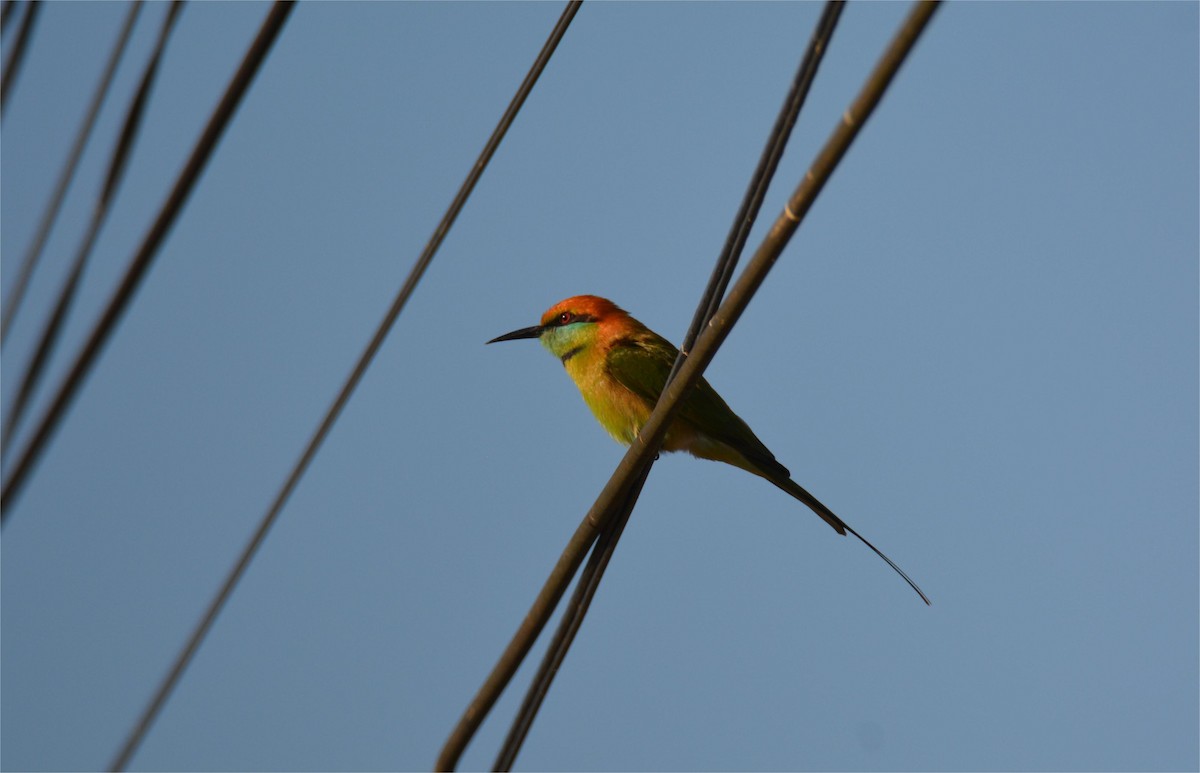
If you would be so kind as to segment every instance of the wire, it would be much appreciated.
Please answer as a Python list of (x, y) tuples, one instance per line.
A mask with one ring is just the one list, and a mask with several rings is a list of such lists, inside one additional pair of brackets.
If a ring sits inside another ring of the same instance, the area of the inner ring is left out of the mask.
[(497, 771), (507, 771), (511, 769), (553, 680), (566, 655), (588, 609), (612, 554), (640, 494), (651, 467), (649, 462), (633, 480), (627, 496), (620, 504), (615, 517), (608, 521), (596, 540), (588, 561), (551, 642), (518, 712), (493, 767)]
[(728, 295), (701, 334), (674, 381), (667, 385), (658, 403), (587, 515), (581, 522), (506, 649), (449, 736), (436, 763), (437, 770), (454, 769), (464, 749), (533, 644), (596, 536), (623, 501), (632, 481), (661, 445), (662, 439), (684, 396), (692, 389), (765, 278), (817, 196), (875, 107), (937, 8), (937, 0), (918, 2), (910, 13), (808, 171)]
[[(706, 288), (667, 382), (674, 377), (697, 336), (716, 310), (754, 223), (799, 114), (844, 6), (843, 0), (828, 0), (814, 30), (789, 91), (740, 205)], [(630, 496), (600, 534), (552, 640), (493, 766), (498, 771), (509, 771), (557, 673), (585, 616), (631, 513), (646, 476), (642, 474)]]
[(184, 2), (173, 2), (168, 5), (155, 47), (145, 69), (140, 85), (129, 107), (122, 130), (113, 149), (107, 176), (93, 210), (88, 229), (79, 247), (70, 271), (61, 288), (57, 302), (44, 327), (35, 352), (24, 374), (17, 396), (6, 417), (0, 442), (0, 455), (6, 456), (14, 433), (27, 408), (42, 374), (54, 349), (74, 298), (85, 267), (100, 230), (105, 222), (117, 189), (127, 168), (131, 149), (139, 131), (145, 109), (167, 40), (183, 7)]
[(13, 16), (13, 12), (16, 7), (16, 0), (4, 0), (0, 7), (0, 35), (7, 31), (10, 22)]
[(15, 502), (48, 441), (55, 431), (139, 286), (229, 122), (293, 7), (293, 0), (278, 0), (272, 6), (256, 37), (205, 127), (172, 190), (126, 271), (125, 275), (67, 374), (50, 405), (0, 492), (0, 526), (8, 520)]
[(32, 0), (24, 14), (23, 21), (9, 57), (5, 63), (3, 75), (0, 79), (0, 121), (6, 113), (4, 107), (21, 66), (41, 5), (40, 0)]
[(102, 105), (106, 97), (118, 64), (123, 54), (135, 22), (142, 7), (142, 0), (136, 0), (130, 6), (124, 23), (76, 136), (53, 193), (40, 220), (38, 230), (26, 253), (13, 286), (4, 304), (3, 313), (0, 319), (0, 346), (6, 340), (13, 318), (23, 299), (28, 282), (59, 212), (66, 193), (77, 169), (79, 160), (87, 143)]
[(118, 754), (110, 765), (111, 770), (123, 770), (135, 752), (260, 546), (281, 510), (350, 397), (465, 203), (574, 17), (583, 0), (572, 0), (567, 6), (451, 204), (345, 383), (334, 400), (237, 561), (180, 652)]
[(709, 303), (698, 309), (684, 339), (684, 345), (668, 379), (673, 378), (700, 332), (715, 313), (721, 301), (751, 230), (757, 218), (770, 183), (786, 148), (789, 137), (805, 101), (844, 6), (844, 0), (834, 1), (828, 1), (814, 31), (784, 105), (780, 112), (743, 200), (704, 294)]
[[(717, 308), (759, 212), (767, 190), (781, 158), (844, 6), (843, 0), (828, 0), (813, 32), (790, 89), (776, 119), (705, 290), (700, 299), (693, 319), (667, 381), (674, 378), (699, 333)], [(493, 766), (495, 770), (511, 770), (521, 746), (583, 620), (635, 504), (650, 468), (648, 464), (622, 506), (600, 533), (573, 595)]]

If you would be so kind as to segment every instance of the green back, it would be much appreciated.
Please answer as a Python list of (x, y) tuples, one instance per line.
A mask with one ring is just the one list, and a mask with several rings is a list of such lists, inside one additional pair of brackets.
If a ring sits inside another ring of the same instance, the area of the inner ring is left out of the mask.
[[(680, 408), (676, 421), (684, 421), (711, 438), (732, 447), (767, 473), (789, 478), (790, 474), (756, 436), (745, 422), (738, 417), (707, 381), (702, 378)], [(606, 365), (609, 372), (619, 383), (654, 404), (662, 392), (678, 350), (670, 343), (650, 330), (636, 338), (622, 339), (614, 344), (607, 357)]]

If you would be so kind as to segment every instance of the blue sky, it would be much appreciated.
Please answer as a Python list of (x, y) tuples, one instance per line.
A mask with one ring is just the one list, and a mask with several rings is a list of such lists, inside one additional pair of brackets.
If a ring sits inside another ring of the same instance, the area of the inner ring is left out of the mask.
[[(944, 7), (711, 367), (707, 377), (802, 483), (905, 568), (934, 599), (927, 609), (885, 565), (760, 479), (708, 462), (666, 455), (655, 468), (581, 633), (518, 760), (519, 769), (1196, 770), (1198, 711), (1198, 6), (1193, 3), (954, 4)], [(483, 346), (571, 294), (607, 295), (668, 338), (681, 338), (817, 16), (819, 4), (586, 3), (420, 287), (133, 763), (134, 769), (427, 769), (623, 452), (592, 420), (558, 363), (532, 342)], [(106, 765), (246, 540), (383, 314), (562, 8), (552, 3), (308, 4), (298, 5), (133, 304), (4, 529), (2, 545), (2, 766), (6, 769), (91, 769)], [(51, 370), (55, 384), (133, 252), (267, 8), (264, 4), (193, 4), (185, 9), (169, 45), (131, 166)], [(123, 16), (122, 4), (46, 4), (3, 123), (2, 280), (6, 292)], [(907, 5), (858, 3), (847, 8), (763, 212), (764, 224), (776, 215), (908, 9)], [(3, 357), (3, 399), (10, 402), (35, 332), (83, 229), (107, 154), (165, 7), (147, 6), (84, 165)], [(488, 767), (533, 669), (528, 663), (466, 753), (464, 768)]]

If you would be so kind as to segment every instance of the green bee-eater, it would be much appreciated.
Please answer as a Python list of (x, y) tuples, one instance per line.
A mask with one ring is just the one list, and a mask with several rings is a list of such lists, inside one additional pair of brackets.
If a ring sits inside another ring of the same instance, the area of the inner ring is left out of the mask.
[[(510, 332), (487, 343), (535, 337), (561, 361), (599, 423), (619, 442), (628, 446), (639, 433), (662, 392), (679, 350), (607, 299), (584, 294), (561, 301), (545, 312), (539, 325)], [(891, 566), (929, 605), (930, 601), (917, 585), (892, 561), (792, 479), (789, 472), (704, 379), (700, 380), (681, 406), (662, 443), (663, 451), (685, 451), (697, 457), (725, 462), (761, 476), (809, 507), (840, 534), (852, 533)]]

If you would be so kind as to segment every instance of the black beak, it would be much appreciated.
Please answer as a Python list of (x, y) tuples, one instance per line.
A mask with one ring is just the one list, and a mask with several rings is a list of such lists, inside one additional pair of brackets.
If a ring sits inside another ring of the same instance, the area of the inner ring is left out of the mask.
[(485, 343), (489, 344), (504, 341), (521, 339), (538, 338), (542, 333), (544, 329), (542, 326), (535, 326), (517, 330), (500, 336)]

